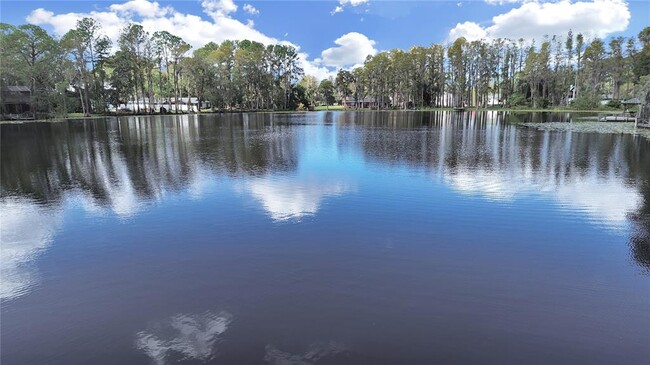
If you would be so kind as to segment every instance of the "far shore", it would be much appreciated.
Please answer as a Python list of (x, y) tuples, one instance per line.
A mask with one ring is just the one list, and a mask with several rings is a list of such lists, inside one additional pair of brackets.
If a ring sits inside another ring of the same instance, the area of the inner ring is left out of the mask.
[[(227, 114), (250, 113), (272, 113), (276, 114), (297, 113), (305, 113), (310, 112), (305, 110), (249, 110), (227, 111), (219, 111), (205, 110), (200, 113), (196, 112), (188, 113), (169, 113), (165, 114), (155, 113), (118, 113), (96, 114), (89, 116), (83, 116), (82, 113), (71, 113), (66, 116), (60, 116), (44, 119), (10, 120), (0, 120), (0, 123), (7, 124), (18, 124), (36, 122), (60, 122), (72, 119), (95, 119), (109, 117), (150, 116), (166, 116)], [(569, 109), (559, 109), (505, 108), (486, 108), (468, 107), (463, 111), (470, 112), (478, 111), (483, 112), (520, 112), (524, 113), (541, 112), (564, 113), (596, 113), (619, 114), (624, 112), (621, 110), (615, 110), (597, 109), (593, 110)], [(314, 112), (325, 111), (377, 112), (384, 112), (388, 111), (397, 112), (409, 112), (420, 111), (424, 112), (443, 111), (454, 111), (454, 108), (447, 107), (441, 108), (396, 109), (358, 109), (348, 108), (338, 105), (332, 106), (319, 106), (314, 109)]]

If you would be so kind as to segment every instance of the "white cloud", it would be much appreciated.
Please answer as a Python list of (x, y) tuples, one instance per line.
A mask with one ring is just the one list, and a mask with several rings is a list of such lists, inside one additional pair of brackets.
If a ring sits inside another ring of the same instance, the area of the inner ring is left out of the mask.
[(91, 16), (101, 24), (104, 33), (114, 41), (118, 39), (120, 31), (128, 22), (131, 16), (122, 15), (117, 11), (109, 11), (105, 12), (93, 11), (89, 13), (75, 13), (55, 14), (51, 11), (46, 10), (42, 8), (38, 8), (33, 11), (26, 17), (26, 21), (31, 24), (40, 25), (50, 25), (56, 35), (61, 36), (76, 26), (77, 21), (84, 17)]
[[(27, 16), (26, 21), (31, 24), (51, 26), (56, 35), (61, 36), (76, 26), (76, 21), (84, 17), (93, 17), (101, 24), (103, 33), (116, 42), (122, 29), (130, 22), (139, 23), (150, 33), (157, 31), (166, 30), (180, 37), (190, 44), (194, 49), (199, 48), (209, 41), (220, 43), (226, 40), (240, 40), (247, 39), (267, 44), (279, 43), (293, 46), (299, 50), (298, 45), (266, 35), (254, 28), (255, 24), (249, 18), (245, 23), (229, 16), (237, 10), (237, 5), (231, 0), (205, 0), (201, 2), (205, 14), (210, 16), (211, 20), (204, 19), (199, 16), (180, 12), (172, 7), (161, 7), (157, 2), (145, 0), (132, 0), (124, 3), (111, 5), (104, 10), (99, 10), (83, 13), (76, 12), (57, 14), (51, 11), (41, 8), (36, 9)], [(323, 79), (335, 74), (332, 70), (318, 63), (309, 60), (309, 55), (303, 52), (299, 52), (301, 66), (307, 74), (313, 75), (319, 79)]]
[(350, 32), (342, 36), (333, 42), (339, 46), (326, 49), (321, 54), (321, 63), (327, 66), (339, 68), (343, 68), (363, 63), (368, 55), (375, 55), (378, 50), (374, 48), (375, 42), (359, 32)]
[(355, 7), (369, 2), (369, 0), (341, 0), (338, 2), (342, 5), (350, 4), (351, 6)]
[(253, 5), (249, 4), (245, 4), (242, 9), (250, 14), (255, 15), (259, 14), (259, 10), (254, 7)]
[(500, 5), (511, 4), (516, 3), (525, 2), (525, 0), (485, 0), (485, 3), (492, 5)]
[(333, 10), (331, 12), (332, 15), (339, 13), (344, 11), (344, 6), (349, 5), (353, 7), (357, 7), (363, 4), (365, 4), (369, 3), (369, 0), (339, 0), (339, 5)]
[(114, 4), (109, 6), (109, 9), (120, 14), (127, 16), (134, 14), (136, 14), (142, 17), (158, 17), (166, 15), (167, 13), (171, 11), (171, 7), (160, 7), (159, 2), (152, 2), (145, 0), (132, 0), (122, 4)]
[(486, 30), (476, 23), (467, 21), (463, 23), (458, 23), (455, 27), (450, 30), (448, 40), (452, 42), (458, 38), (463, 37), (467, 39), (468, 41), (472, 41), (486, 38), (487, 34)]
[[(201, 3), (205, 13), (211, 16), (215, 21), (220, 18), (227, 16), (231, 13), (237, 12), (238, 7), (234, 4), (233, 0), (203, 0)], [(147, 1), (143, 0), (141, 1)]]
[(305, 74), (313, 76), (318, 80), (328, 79), (331, 75), (333, 78), (336, 74), (336, 70), (332, 70), (320, 64), (320, 58), (313, 61), (308, 61), (309, 55), (303, 52), (298, 53), (300, 64), (303, 69)]
[[(134, 0), (121, 4), (114, 4), (108, 7), (106, 11), (93, 11), (86, 13), (71, 13), (57, 14), (42, 8), (32, 11), (26, 19), (31, 24), (52, 26), (55, 34), (61, 36), (71, 29), (75, 27), (77, 20), (86, 17), (94, 17), (101, 25), (104, 33), (116, 42), (122, 29), (130, 22), (139, 23), (150, 33), (157, 31), (165, 30), (179, 36), (195, 48), (201, 47), (208, 41), (221, 42), (225, 40), (238, 40), (247, 39), (257, 41), (265, 44), (278, 43), (277, 39), (266, 35), (253, 28), (251, 22), (245, 23), (228, 16), (238, 8), (231, 0), (205, 0), (201, 3), (205, 14), (211, 17), (212, 21), (205, 20), (199, 16), (180, 12), (171, 7), (161, 8), (157, 3), (144, 0)], [(141, 13), (151, 14), (143, 17)], [(150, 13), (145, 9), (151, 9)]]
[(480, 36), (484, 32), (483, 38), (540, 39), (545, 35), (565, 35), (571, 28), (574, 33), (583, 33), (587, 38), (598, 37), (605, 37), (613, 33), (623, 31), (627, 28), (631, 15), (627, 3), (623, 0), (607, 0), (577, 1), (564, 0), (557, 2), (525, 2), (520, 6), (502, 14), (493, 17), (489, 26), (483, 26), (474, 22), (459, 23), (449, 32), (449, 41), (459, 36), (465, 36), (469, 38)]

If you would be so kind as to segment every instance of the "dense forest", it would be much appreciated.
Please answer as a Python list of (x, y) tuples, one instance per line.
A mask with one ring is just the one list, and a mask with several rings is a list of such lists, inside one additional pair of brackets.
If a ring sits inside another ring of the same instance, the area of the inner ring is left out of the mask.
[(196, 97), (199, 101), (209, 101), (213, 110), (300, 110), (312, 104), (329, 105), (347, 100), (371, 100), (366, 104), (378, 108), (413, 108), (455, 106), (488, 106), (537, 108), (562, 107), (589, 109), (600, 107), (602, 99), (610, 99), (610, 107), (617, 107), (617, 100), (641, 95), (650, 88), (650, 26), (641, 31), (636, 38), (613, 37), (607, 44), (600, 39), (586, 39), (582, 34), (546, 37), (539, 43), (504, 39), (469, 41), (461, 37), (448, 45), (435, 44), (428, 47), (414, 47), (407, 51), (396, 49), (368, 57), (363, 65), (351, 70), (339, 70), (335, 77), (321, 81), (303, 72), (297, 50), (290, 45), (266, 45), (249, 40), (212, 42), (194, 50), (182, 39), (166, 31), (149, 33), (139, 24), (130, 24), (123, 29), (116, 44), (103, 34), (99, 23), (91, 17), (78, 20), (77, 26), (58, 39), (37, 25), (0, 25), (0, 86), (24, 85), (30, 87), (34, 108), (41, 115), (63, 115), (70, 112), (105, 113), (110, 107), (133, 103), (133, 112), (153, 112), (155, 103), (166, 103), (177, 111), (181, 98)]

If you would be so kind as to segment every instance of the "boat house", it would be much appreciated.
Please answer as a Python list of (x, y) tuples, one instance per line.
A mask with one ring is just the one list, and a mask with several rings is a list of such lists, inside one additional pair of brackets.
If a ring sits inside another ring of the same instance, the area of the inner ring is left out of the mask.
[(1, 99), (0, 106), (3, 119), (33, 119), (34, 117), (32, 102), (32, 94), (30, 88), (26, 86), (7, 86), (1, 90)]

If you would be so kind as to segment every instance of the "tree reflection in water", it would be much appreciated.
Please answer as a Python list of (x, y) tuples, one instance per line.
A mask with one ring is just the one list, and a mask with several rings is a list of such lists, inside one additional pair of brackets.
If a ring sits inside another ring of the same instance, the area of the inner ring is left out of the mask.
[(630, 241), (632, 254), (633, 259), (643, 268), (644, 268), (646, 273), (650, 273), (650, 183), (646, 182), (642, 188), (643, 194), (643, 202), (639, 210), (629, 215), (634, 227), (633, 233)]
[[(592, 216), (596, 223), (615, 228), (632, 224), (632, 255), (641, 266), (648, 267), (649, 257), (650, 141), (629, 135), (547, 132), (522, 129), (504, 121), (538, 122), (571, 120), (569, 114), (530, 113), (526, 114), (422, 112), (276, 114), (239, 114), (225, 115), (109, 118), (86, 121), (2, 125), (0, 167), (0, 194), (3, 205), (26, 199), (42, 206), (62, 206), (65, 194), (81, 194), (88, 209), (107, 210), (122, 216), (134, 215), (145, 203), (162, 199), (166, 192), (187, 191), (198, 198), (206, 181), (219, 176), (228, 176), (241, 180), (247, 192), (259, 202), (273, 220), (316, 213), (323, 197), (338, 195), (353, 189), (352, 181), (334, 180), (316, 176), (308, 181), (294, 179), (306, 149), (314, 146), (313, 136), (304, 133), (304, 124), (324, 126), (335, 131), (333, 138), (315, 146), (333, 151), (359, 151), (368, 162), (376, 161), (384, 168), (402, 166), (422, 170), (460, 192), (502, 200), (533, 192), (551, 195), (561, 203), (581, 210)], [(286, 202), (303, 199), (303, 203), (293, 207)], [(300, 192), (318, 199), (305, 199)], [(277, 192), (292, 191), (288, 196)]]

